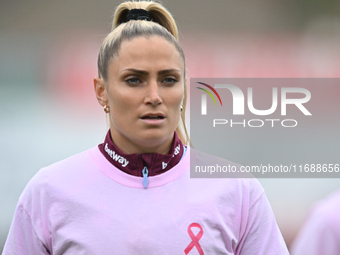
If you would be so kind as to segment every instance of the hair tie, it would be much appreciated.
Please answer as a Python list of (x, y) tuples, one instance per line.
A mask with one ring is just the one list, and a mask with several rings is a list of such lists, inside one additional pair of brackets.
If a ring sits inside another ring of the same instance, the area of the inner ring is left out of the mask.
[(143, 9), (132, 9), (128, 11), (126, 18), (127, 22), (131, 20), (142, 20), (151, 21), (151, 19), (149, 15), (149, 12)]

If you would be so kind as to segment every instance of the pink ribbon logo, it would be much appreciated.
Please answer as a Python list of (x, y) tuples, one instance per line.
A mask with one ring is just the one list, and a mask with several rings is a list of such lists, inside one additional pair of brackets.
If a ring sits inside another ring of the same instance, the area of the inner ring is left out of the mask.
[[(193, 223), (189, 225), (188, 229), (188, 233), (192, 241), (191, 242), (184, 251), (186, 255), (194, 248), (192, 247), (196, 247), (200, 255), (204, 255), (204, 253), (199, 243), (199, 241), (203, 235), (203, 228), (197, 223)], [(191, 229), (192, 227), (196, 227), (200, 229), (199, 233), (195, 236)]]

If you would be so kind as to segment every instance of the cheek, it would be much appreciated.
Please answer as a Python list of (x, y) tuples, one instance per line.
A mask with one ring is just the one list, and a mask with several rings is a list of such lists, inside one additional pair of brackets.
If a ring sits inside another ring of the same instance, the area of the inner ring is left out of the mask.
[(176, 117), (179, 117), (180, 113), (180, 109), (182, 104), (184, 93), (184, 91), (182, 90), (177, 90), (179, 91), (174, 91), (171, 93), (168, 94), (172, 95), (170, 101), (169, 101), (171, 105), (172, 110), (176, 115)]
[(138, 98), (137, 100), (135, 93), (130, 93), (132, 92), (125, 89), (114, 88), (109, 91), (109, 98), (110, 104), (116, 108), (118, 108), (123, 111), (128, 110), (125, 108), (130, 107), (132, 107), (133, 103), (133, 102), (137, 102)]
[[(120, 124), (124, 124), (129, 118), (126, 118), (136, 111), (137, 104), (138, 100), (134, 94), (130, 93), (125, 93), (124, 91), (120, 91), (116, 90), (117, 91), (112, 91), (109, 98), (110, 102), (110, 110), (112, 118), (115, 122), (119, 121)], [(122, 122), (124, 119), (123, 123)]]

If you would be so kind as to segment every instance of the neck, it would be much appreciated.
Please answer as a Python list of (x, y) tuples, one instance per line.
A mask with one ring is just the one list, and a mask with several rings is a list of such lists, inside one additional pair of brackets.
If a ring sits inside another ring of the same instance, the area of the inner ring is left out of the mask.
[(137, 143), (131, 141), (125, 137), (119, 135), (115, 129), (109, 129), (111, 141), (112, 140), (113, 141), (115, 145), (122, 153), (127, 154), (137, 154), (150, 153), (169, 154), (174, 138), (174, 133), (168, 138), (165, 140), (160, 142), (159, 140), (155, 141), (150, 140), (146, 142), (143, 142), (143, 146), (141, 146)]

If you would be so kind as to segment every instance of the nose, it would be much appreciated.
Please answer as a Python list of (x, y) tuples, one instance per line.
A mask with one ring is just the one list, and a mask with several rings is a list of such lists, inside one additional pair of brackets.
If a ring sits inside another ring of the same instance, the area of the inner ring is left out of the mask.
[(157, 81), (152, 81), (148, 84), (145, 98), (145, 102), (146, 104), (157, 105), (161, 103), (162, 103), (162, 98), (160, 94), (160, 89)]

